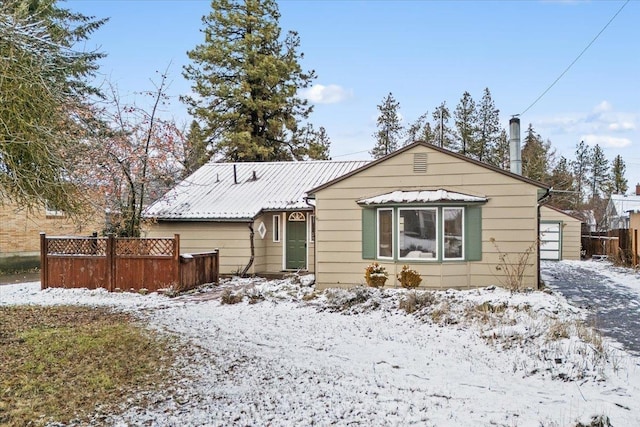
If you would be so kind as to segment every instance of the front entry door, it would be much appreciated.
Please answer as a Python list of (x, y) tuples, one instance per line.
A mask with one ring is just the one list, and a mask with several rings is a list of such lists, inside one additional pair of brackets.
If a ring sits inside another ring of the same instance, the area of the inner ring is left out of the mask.
[(302, 212), (293, 212), (287, 216), (286, 239), (286, 269), (306, 269), (306, 215)]

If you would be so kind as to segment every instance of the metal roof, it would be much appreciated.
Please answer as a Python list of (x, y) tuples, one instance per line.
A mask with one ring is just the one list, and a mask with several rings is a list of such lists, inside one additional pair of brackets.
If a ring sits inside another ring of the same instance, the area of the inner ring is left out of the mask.
[(144, 217), (171, 220), (253, 220), (261, 211), (276, 210), (297, 210), (310, 208), (305, 199), (308, 190), (348, 173), (369, 163), (369, 161), (328, 161), (268, 162), (223, 163), (211, 162), (207, 163), (146, 209), (144, 213)]
[(620, 217), (629, 217), (628, 212), (633, 210), (640, 209), (640, 196), (634, 195), (615, 195), (611, 195), (611, 202), (615, 211), (613, 214)]

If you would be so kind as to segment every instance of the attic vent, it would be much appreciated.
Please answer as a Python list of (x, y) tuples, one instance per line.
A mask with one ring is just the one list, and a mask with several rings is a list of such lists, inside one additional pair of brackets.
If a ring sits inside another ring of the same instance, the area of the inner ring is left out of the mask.
[(414, 155), (413, 168), (413, 172), (416, 173), (421, 173), (423, 174), (427, 172), (427, 153), (415, 153)]

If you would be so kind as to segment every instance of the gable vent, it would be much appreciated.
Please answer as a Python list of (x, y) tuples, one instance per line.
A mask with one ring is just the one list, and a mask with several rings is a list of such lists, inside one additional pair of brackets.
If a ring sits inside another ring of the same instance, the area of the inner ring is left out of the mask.
[(426, 173), (427, 171), (427, 153), (415, 153), (414, 155), (413, 168), (413, 172), (416, 173)]

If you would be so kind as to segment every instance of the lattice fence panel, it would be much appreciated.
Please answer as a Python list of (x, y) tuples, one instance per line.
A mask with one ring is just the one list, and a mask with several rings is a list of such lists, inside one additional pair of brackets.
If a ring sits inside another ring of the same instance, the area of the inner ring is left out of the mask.
[(94, 256), (106, 256), (106, 252), (107, 240), (103, 238), (63, 238), (59, 239), (55, 238), (53, 239), (48, 239), (47, 248), (47, 254), (56, 255), (71, 255)]
[(118, 238), (116, 241), (116, 256), (173, 256), (174, 239), (168, 238)]

